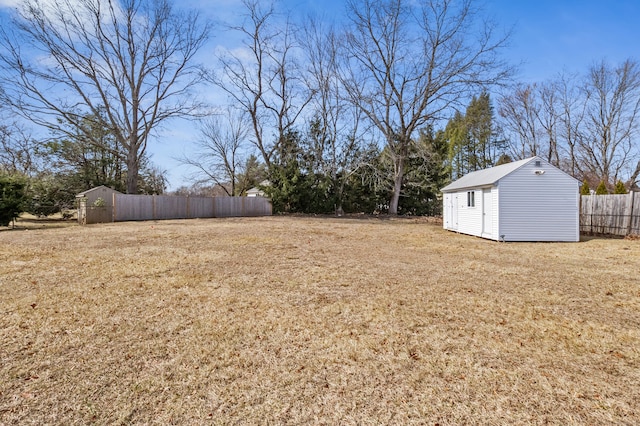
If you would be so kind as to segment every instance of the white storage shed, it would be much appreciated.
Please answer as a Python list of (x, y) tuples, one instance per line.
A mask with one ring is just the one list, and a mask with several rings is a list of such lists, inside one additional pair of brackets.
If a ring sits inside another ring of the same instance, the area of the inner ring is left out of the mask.
[(443, 225), (445, 229), (498, 241), (558, 241), (579, 242), (579, 205), (580, 201), (579, 188), (580, 182), (538, 156), (470, 173), (442, 188), (443, 196)]

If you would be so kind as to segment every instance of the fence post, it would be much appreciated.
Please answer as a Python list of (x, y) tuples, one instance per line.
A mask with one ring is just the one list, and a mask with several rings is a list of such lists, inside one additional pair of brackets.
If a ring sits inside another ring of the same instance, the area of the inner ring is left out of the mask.
[(626, 235), (630, 235), (632, 231), (633, 218), (634, 208), (634, 191), (630, 191), (629, 193), (630, 203), (631, 203), (629, 215), (629, 221), (628, 223)]
[(112, 196), (112, 222), (116, 222), (117, 215), (116, 212), (116, 193), (113, 193)]
[(590, 195), (590, 201), (591, 206), (590, 223), (590, 234), (593, 235), (594, 233), (593, 229), (594, 225), (594, 221), (595, 201), (595, 197), (596, 197), (595, 193)]

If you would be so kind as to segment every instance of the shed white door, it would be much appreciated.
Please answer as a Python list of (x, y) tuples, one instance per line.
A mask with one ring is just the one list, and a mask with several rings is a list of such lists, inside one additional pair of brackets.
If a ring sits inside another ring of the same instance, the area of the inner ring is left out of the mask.
[(483, 228), (482, 237), (491, 237), (493, 232), (492, 227), (493, 223), (492, 204), (492, 196), (491, 189), (483, 189), (483, 198), (482, 202), (483, 216)]
[(456, 230), (458, 227), (458, 194), (452, 194), (450, 197), (449, 219), (449, 229)]

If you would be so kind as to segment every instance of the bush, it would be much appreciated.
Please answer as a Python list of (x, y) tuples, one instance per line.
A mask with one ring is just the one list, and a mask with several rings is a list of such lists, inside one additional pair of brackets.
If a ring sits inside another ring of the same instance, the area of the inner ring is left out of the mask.
[(605, 181), (601, 181), (596, 190), (596, 195), (604, 195), (609, 194), (609, 191), (608, 191), (604, 182)]
[(614, 190), (614, 194), (627, 194), (627, 191), (622, 181), (618, 180), (616, 183)]
[(27, 192), (28, 200), (24, 207), (24, 211), (40, 217), (48, 216), (73, 207), (75, 199), (75, 194), (72, 186), (64, 176), (51, 174), (47, 173), (43, 173), (36, 177), (32, 178)]
[(22, 176), (12, 175), (0, 174), (0, 226), (8, 226), (11, 221), (18, 217), (19, 214), (23, 211), (26, 200), (26, 181)]
[(583, 195), (590, 195), (590, 188), (588, 183), (585, 178), (582, 184), (580, 190), (580, 194)]

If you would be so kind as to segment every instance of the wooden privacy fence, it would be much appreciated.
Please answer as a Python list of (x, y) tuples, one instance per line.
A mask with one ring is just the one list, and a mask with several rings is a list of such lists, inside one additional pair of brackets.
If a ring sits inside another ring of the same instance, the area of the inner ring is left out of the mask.
[(267, 216), (272, 214), (272, 207), (269, 199), (261, 197), (199, 197), (152, 195), (136, 195), (115, 193), (107, 215), (102, 215), (99, 220), (91, 220), (88, 216), (86, 223), (152, 220), (227, 217)]
[(595, 234), (607, 234), (624, 236), (632, 234), (640, 234), (640, 195), (633, 192), (627, 194), (591, 195), (581, 197), (580, 222), (580, 231), (584, 233)]

